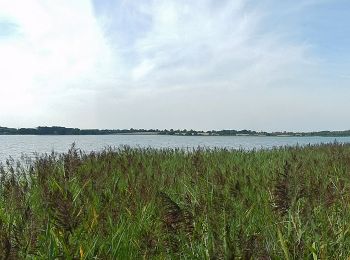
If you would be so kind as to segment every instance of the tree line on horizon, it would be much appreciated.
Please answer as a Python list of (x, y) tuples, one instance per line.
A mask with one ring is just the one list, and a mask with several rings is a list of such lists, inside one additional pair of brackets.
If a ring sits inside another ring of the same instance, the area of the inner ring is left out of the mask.
[(48, 126), (40, 126), (36, 128), (16, 128), (0, 127), (0, 135), (101, 135), (124, 134), (145, 134), (168, 135), (172, 135), (195, 136), (199, 135), (220, 136), (235, 136), (239, 135), (256, 136), (350, 136), (350, 130), (340, 131), (328, 131), (306, 132), (262, 132), (264, 131), (259, 132), (250, 130), (216, 130), (206, 131), (188, 130), (184, 129), (182, 130), (166, 129), (162, 130), (156, 129), (136, 129), (132, 128), (128, 129), (87, 129), (71, 128), (56, 126), (46, 127)]

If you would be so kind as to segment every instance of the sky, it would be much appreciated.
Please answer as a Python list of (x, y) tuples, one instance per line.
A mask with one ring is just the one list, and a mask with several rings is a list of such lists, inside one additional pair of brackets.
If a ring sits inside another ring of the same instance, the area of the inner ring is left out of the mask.
[(0, 0), (0, 126), (16, 127), (57, 126), (106, 129), (126, 128), (191, 129), (201, 130), (220, 129), (250, 129), (260, 131), (295, 131), (340, 130), (350, 129), (350, 2), (346, 0), (173, 0), (55, 0)]

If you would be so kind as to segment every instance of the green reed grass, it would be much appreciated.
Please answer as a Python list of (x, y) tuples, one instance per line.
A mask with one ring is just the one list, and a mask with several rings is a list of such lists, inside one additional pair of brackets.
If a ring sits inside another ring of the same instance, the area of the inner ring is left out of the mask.
[(304, 259), (345, 259), (350, 256), (350, 145), (335, 144), (300, 147), (290, 147), (253, 151), (214, 149), (210, 150), (198, 149), (189, 152), (177, 149), (133, 149), (126, 147), (85, 154), (73, 146), (65, 155), (54, 154), (38, 156), (32, 163), (19, 163), (9, 160), (0, 170), (0, 259), (34, 258), (39, 259), (143, 259)]

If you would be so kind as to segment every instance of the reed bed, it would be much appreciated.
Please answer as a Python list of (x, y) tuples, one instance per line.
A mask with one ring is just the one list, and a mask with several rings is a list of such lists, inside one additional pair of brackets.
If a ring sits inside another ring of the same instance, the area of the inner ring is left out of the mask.
[(350, 254), (350, 145), (334, 144), (300, 147), (286, 147), (267, 150), (255, 150), (251, 151), (216, 149), (197, 149), (190, 151), (175, 149), (135, 149), (124, 147), (85, 154), (74, 146), (65, 154), (39, 155), (31, 164), (9, 160), (0, 167), (0, 259), (7, 259), (157, 259), (346, 259)]

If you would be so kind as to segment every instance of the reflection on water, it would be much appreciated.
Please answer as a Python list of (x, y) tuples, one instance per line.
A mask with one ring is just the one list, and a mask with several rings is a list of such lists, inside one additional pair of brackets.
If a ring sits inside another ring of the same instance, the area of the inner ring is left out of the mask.
[(96, 136), (10, 136), (0, 135), (0, 161), (3, 161), (10, 156), (14, 158), (19, 158), (23, 153), (32, 156), (36, 152), (40, 154), (54, 151), (59, 153), (67, 151), (74, 141), (77, 147), (87, 152), (94, 150), (100, 150), (107, 146), (118, 147), (122, 145), (127, 145), (133, 147), (173, 148), (189, 148), (206, 147), (211, 148), (215, 147), (233, 149), (253, 149), (270, 148), (278, 146), (329, 143), (336, 141), (342, 143), (350, 143), (350, 137), (271, 137), (227, 136), (181, 136), (139, 135), (118, 135)]

